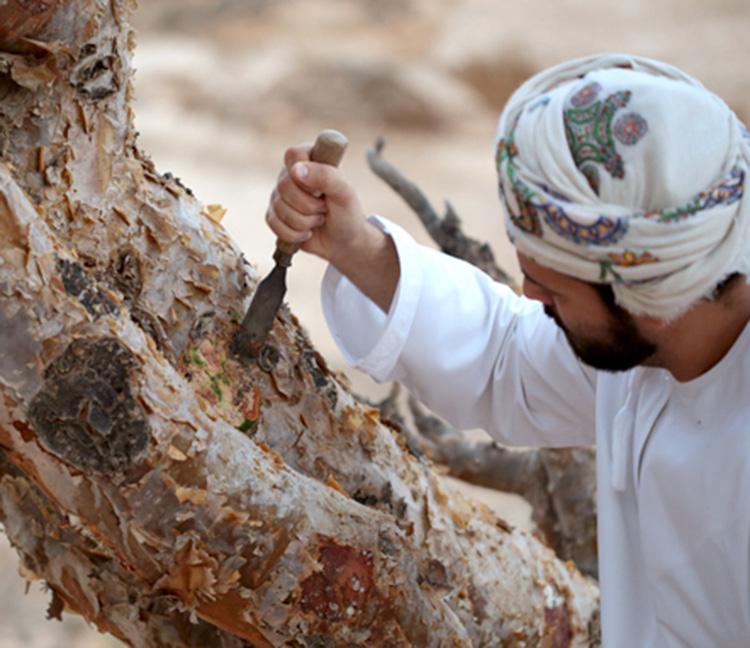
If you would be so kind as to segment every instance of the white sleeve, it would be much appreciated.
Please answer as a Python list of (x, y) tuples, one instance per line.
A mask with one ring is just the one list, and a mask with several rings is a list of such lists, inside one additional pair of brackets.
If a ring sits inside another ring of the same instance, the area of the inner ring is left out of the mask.
[(595, 393), (596, 372), (578, 362), (555, 323), (544, 314), (540, 304), (515, 295), (509, 288), (495, 282), (472, 265), (416, 243), (402, 228), (374, 216), (372, 220), (393, 238), (399, 255), (401, 279), (388, 315), (331, 266), (324, 277), (322, 293), (324, 312), (332, 335), (348, 362), (379, 381), (397, 380), (405, 384), (414, 395), (436, 413), (461, 429), (483, 428), (505, 444), (548, 446), (591, 445), (595, 439)]

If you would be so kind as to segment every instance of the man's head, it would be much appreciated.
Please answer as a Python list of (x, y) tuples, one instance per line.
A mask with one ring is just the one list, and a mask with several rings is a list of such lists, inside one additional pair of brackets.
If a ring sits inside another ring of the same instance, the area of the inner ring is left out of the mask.
[(506, 204), (508, 232), (518, 251), (542, 266), (584, 282), (610, 285), (615, 304), (632, 315), (647, 315), (667, 320), (678, 318), (700, 299), (710, 295), (717, 284), (732, 272), (747, 274), (750, 269), (750, 200), (744, 200), (744, 179), (750, 167), (750, 136), (727, 106), (696, 81), (672, 67), (636, 57), (609, 55), (577, 60), (543, 72), (527, 82), (511, 97), (500, 121), (497, 160), (502, 198)]

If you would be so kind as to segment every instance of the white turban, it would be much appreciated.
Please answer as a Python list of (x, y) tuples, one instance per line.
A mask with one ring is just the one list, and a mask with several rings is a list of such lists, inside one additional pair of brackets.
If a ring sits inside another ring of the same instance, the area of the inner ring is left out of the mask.
[(670, 319), (681, 315), (731, 273), (750, 274), (750, 200), (743, 199), (744, 183), (750, 164), (750, 134), (724, 102), (692, 78), (673, 67), (636, 56), (605, 55), (579, 59), (550, 69), (526, 81), (511, 97), (499, 122), (497, 157), (501, 194), (506, 206), (508, 234), (518, 250), (542, 265), (585, 281), (612, 284), (617, 302), (630, 312)]

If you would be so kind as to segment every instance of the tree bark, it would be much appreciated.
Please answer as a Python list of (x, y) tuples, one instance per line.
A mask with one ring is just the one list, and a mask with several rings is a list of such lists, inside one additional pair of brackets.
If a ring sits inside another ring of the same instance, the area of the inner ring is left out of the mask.
[(282, 309), (258, 362), (242, 363), (228, 348), (259, 277), (216, 221), (180, 182), (163, 174), (137, 149), (129, 104), (133, 35), (127, 23), (133, 0), (0, 0), (0, 353), (0, 518), (30, 577), (44, 578), (54, 593), (51, 614), (70, 609), (133, 646), (584, 646), (596, 644), (597, 586), (536, 540), (509, 527), (483, 507), (448, 489), (425, 461), (413, 456), (398, 433), (380, 421), (378, 411), (358, 403), (312, 347), (289, 309)]
[(532, 506), (532, 518), (545, 541), (561, 559), (573, 561), (584, 574), (598, 578), (597, 545), (596, 472), (594, 447), (520, 449), (502, 446), (494, 442), (477, 442), (468, 440), (463, 433), (428, 412), (410, 395), (408, 403), (419, 436), (414, 442), (437, 464), (445, 467), (450, 475), (471, 484), (522, 496)]

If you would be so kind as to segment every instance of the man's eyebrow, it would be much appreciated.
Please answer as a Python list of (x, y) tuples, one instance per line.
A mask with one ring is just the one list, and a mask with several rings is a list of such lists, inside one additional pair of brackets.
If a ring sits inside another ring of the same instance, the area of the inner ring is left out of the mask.
[(523, 277), (535, 285), (539, 287), (547, 289), (546, 288), (546, 286), (528, 274), (525, 270), (521, 270)]
[(557, 290), (542, 282), (536, 279), (523, 270), (521, 270), (523, 277), (535, 286), (548, 293), (553, 295), (558, 294)]

